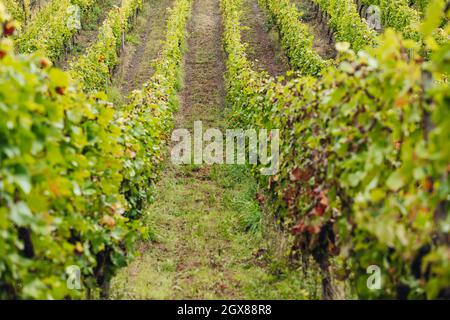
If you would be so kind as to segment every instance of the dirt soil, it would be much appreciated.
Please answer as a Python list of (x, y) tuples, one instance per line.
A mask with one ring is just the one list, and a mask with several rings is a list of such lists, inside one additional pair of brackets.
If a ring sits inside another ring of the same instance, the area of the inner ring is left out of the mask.
[(274, 28), (269, 31), (267, 22), (267, 18), (264, 13), (260, 8), (257, 0), (246, 0), (243, 5), (244, 13), (242, 20), (242, 25), (244, 28), (242, 31), (242, 41), (249, 44), (246, 51), (249, 60), (254, 62), (255, 67), (259, 70), (264, 70), (274, 77), (282, 75), (289, 69), (289, 62), (280, 45), (278, 40), (278, 36)]
[(293, 0), (293, 3), (297, 5), (298, 10), (302, 13), (301, 21), (309, 26), (310, 31), (314, 38), (313, 43), (313, 48), (322, 58), (327, 59), (334, 59), (336, 56), (335, 43), (333, 39), (330, 40), (330, 38), (327, 34), (327, 26), (325, 22), (319, 23), (319, 21), (314, 10), (312, 3), (308, 0)]

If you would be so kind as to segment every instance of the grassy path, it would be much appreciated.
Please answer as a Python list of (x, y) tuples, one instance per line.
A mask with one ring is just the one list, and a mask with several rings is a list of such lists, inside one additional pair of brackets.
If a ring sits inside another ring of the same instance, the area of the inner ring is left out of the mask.
[(259, 70), (267, 71), (270, 75), (276, 77), (284, 74), (289, 68), (289, 62), (280, 45), (278, 39), (278, 35), (275, 27), (268, 30), (267, 18), (264, 13), (260, 8), (257, 0), (245, 0), (243, 4), (244, 14), (242, 21), (243, 29), (241, 33), (242, 41), (248, 44), (246, 51), (249, 60), (254, 62), (255, 67)]
[[(273, 262), (262, 236), (262, 215), (256, 200), (257, 185), (242, 167), (232, 166), (174, 166), (168, 160), (159, 184), (155, 201), (147, 210), (146, 220), (153, 232), (153, 239), (139, 244), (140, 256), (130, 265), (121, 271), (112, 283), (111, 298), (146, 299), (232, 299), (237, 298), (300, 299), (306, 296), (298, 275)], [(184, 87), (180, 95), (181, 105), (176, 122), (176, 127), (192, 128), (194, 120), (202, 120), (204, 128), (209, 127), (224, 128), (224, 54), (222, 50), (221, 23), (219, 0), (194, 0), (185, 65)]]
[(153, 75), (153, 69), (152, 62), (156, 59), (165, 36), (165, 32), (167, 25), (168, 10), (173, 4), (173, 0), (146, 0), (143, 5), (143, 9), (139, 16), (135, 27), (127, 37), (127, 43), (121, 58), (121, 62), (118, 67), (113, 79), (114, 85), (120, 93), (125, 95), (136, 89), (140, 89), (142, 85)]

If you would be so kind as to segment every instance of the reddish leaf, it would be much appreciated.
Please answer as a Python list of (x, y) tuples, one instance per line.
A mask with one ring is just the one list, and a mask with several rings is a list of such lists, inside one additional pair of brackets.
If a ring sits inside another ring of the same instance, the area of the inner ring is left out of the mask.
[(61, 87), (56, 87), (56, 89), (55, 89), (58, 94), (60, 95), (64, 95), (65, 93), (65, 88)]
[(10, 21), (8, 22), (6, 22), (3, 27), (3, 32), (5, 36), (9, 36), (13, 34), (15, 30), (15, 27), (14, 22)]
[(264, 203), (265, 199), (264, 195), (260, 193), (257, 193), (256, 195), (256, 199), (260, 204)]
[(305, 228), (305, 226), (303, 222), (302, 221), (300, 222), (296, 225), (291, 228), (291, 233), (294, 235), (296, 235), (300, 233), (304, 232)]
[(290, 179), (293, 183), (294, 182), (298, 180), (300, 180), (301, 176), (301, 170), (297, 167), (298, 168), (294, 168), (290, 173)]
[(43, 69), (47, 68), (52, 65), (51, 64), (51, 63), (49, 59), (45, 58), (41, 58), (40, 63), (40, 67)]
[(315, 225), (310, 225), (312, 226), (308, 226), (307, 229), (308, 233), (313, 234), (318, 234), (320, 232), (321, 228), (319, 226)]

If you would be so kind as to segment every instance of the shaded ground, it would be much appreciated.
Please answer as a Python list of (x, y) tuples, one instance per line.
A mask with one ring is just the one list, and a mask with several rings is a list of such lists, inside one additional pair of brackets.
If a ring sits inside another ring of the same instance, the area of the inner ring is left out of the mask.
[(255, 66), (258, 70), (264, 70), (273, 76), (279, 76), (284, 74), (289, 68), (289, 64), (288, 59), (284, 53), (278, 41), (278, 36), (274, 28), (268, 31), (267, 20), (263, 12), (259, 7), (257, 0), (245, 0), (243, 6), (244, 12), (242, 20), (242, 24), (244, 28), (242, 31), (242, 41), (249, 44), (246, 51), (249, 60), (254, 62)]
[(336, 56), (335, 43), (333, 39), (330, 39), (329, 35), (327, 35), (327, 28), (326, 23), (319, 23), (319, 21), (316, 17), (316, 13), (310, 0), (293, 0), (293, 3), (295, 3), (298, 9), (302, 14), (301, 18), (304, 23), (308, 25), (311, 33), (314, 37), (313, 44), (313, 48), (322, 58), (327, 59), (334, 59)]
[[(112, 283), (111, 295), (112, 299), (237, 299), (303, 299), (307, 294), (298, 272), (289, 272), (268, 255), (262, 232), (261, 211), (255, 199), (258, 187), (243, 167), (226, 165), (204, 166), (174, 166), (168, 160), (157, 188), (156, 201), (147, 209), (146, 222), (152, 229), (152, 239), (139, 244), (141, 255), (130, 266), (120, 271)], [(181, 95), (181, 108), (176, 120), (176, 126), (191, 129), (195, 120), (203, 120), (203, 128), (214, 127), (223, 129), (224, 109), (224, 55), (222, 48), (219, 0), (194, 0), (192, 16), (189, 27), (190, 36), (186, 55), (184, 85)]]
[(117, 68), (113, 81), (113, 85), (121, 96), (129, 94), (133, 90), (141, 88), (142, 84), (149, 80), (154, 71), (152, 65), (153, 61), (156, 59), (161, 48), (162, 41), (164, 40), (168, 14), (168, 10), (173, 4), (173, 0), (148, 0), (144, 2), (143, 9), (133, 30), (127, 37), (127, 44), (121, 56), (121, 62)]

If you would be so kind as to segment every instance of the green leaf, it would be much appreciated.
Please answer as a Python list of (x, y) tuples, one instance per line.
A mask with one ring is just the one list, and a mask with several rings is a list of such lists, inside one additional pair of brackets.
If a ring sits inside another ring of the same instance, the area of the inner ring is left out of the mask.
[(26, 226), (31, 221), (33, 217), (31, 212), (26, 203), (21, 201), (13, 204), (10, 207), (10, 218), (16, 225), (21, 226)]
[(387, 179), (386, 184), (388, 188), (394, 191), (397, 191), (405, 185), (404, 179), (400, 171), (395, 171), (395, 172), (391, 174), (389, 178)]
[(50, 80), (55, 87), (68, 87), (69, 83), (69, 78), (68, 74), (61, 70), (56, 68), (52, 68), (49, 73), (49, 76)]
[(30, 177), (26, 174), (20, 174), (14, 176), (13, 180), (22, 190), (25, 194), (29, 194), (29, 193), (31, 190), (32, 186)]

